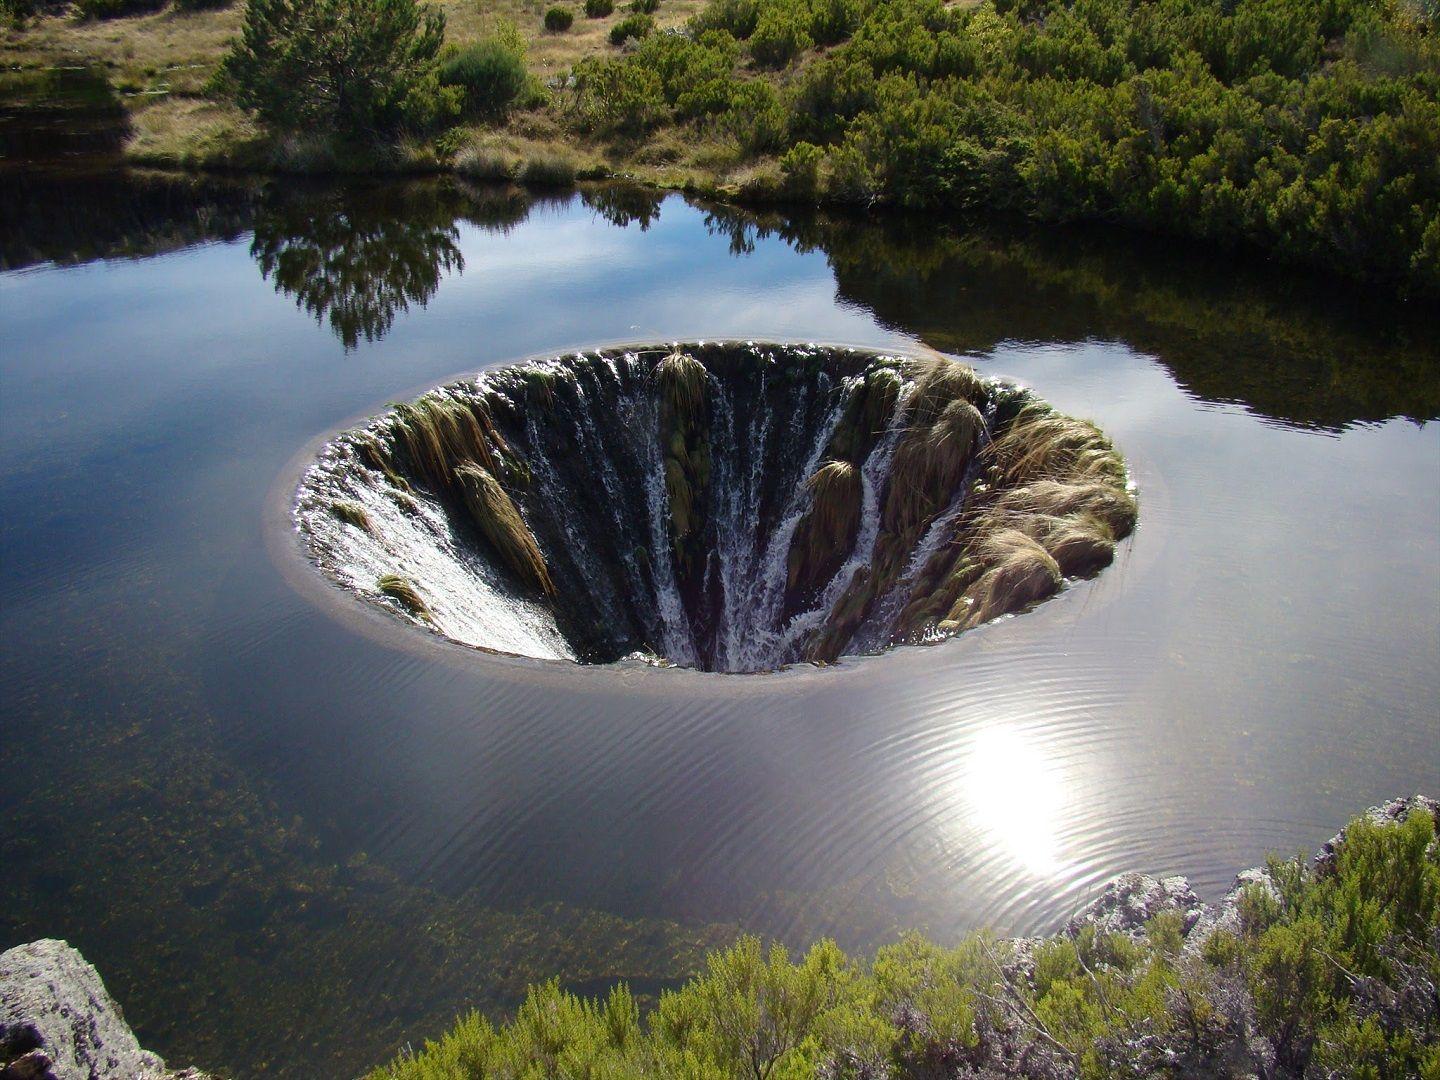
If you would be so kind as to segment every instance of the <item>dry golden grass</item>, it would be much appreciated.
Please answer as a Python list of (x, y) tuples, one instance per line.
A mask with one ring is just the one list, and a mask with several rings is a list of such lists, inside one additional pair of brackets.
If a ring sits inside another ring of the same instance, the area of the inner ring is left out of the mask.
[(84, 65), (101, 67), (131, 109), (145, 105), (144, 98), (168, 94), (196, 96), (215, 70), (230, 40), (239, 33), (243, 8), (239, 3), (229, 8), (185, 14), (168, 8), (155, 13), (100, 21), (80, 21), (69, 15), (46, 15), (0, 33), (0, 65), (21, 70)]
[(191, 97), (172, 96), (157, 99), (131, 115), (132, 130), (126, 149), (127, 156), (138, 162), (157, 165), (226, 164), (241, 166), (262, 162), (267, 140), (254, 120), (235, 106)]
[(394, 600), (411, 615), (426, 622), (433, 622), (433, 616), (428, 606), (414, 585), (408, 579), (398, 575), (386, 575), (377, 580), (377, 589), (384, 595)]
[(463, 463), (455, 469), (454, 475), (473, 520), (510, 569), (525, 584), (553, 597), (555, 591), (545, 560), (533, 535), (513, 501), (493, 475), (483, 468)]
[(848, 461), (832, 460), (823, 464), (806, 482), (812, 497), (812, 506), (797, 527), (788, 556), (788, 588), (810, 589), (822, 584), (833, 576), (853, 546), (861, 522), (863, 485), (860, 468)]
[[(261, 152), (259, 131), (250, 119), (233, 107), (203, 100), (204, 88), (242, 24), (244, 4), (239, 0), (226, 8), (186, 13), (168, 7), (155, 13), (105, 20), (81, 20), (68, 13), (46, 15), (0, 30), (0, 68), (24, 71), (83, 66), (101, 69), (132, 116), (133, 132), (125, 153), (137, 160), (152, 164), (264, 166), (271, 163)], [(712, 174), (718, 170), (695, 163), (700, 146), (679, 136), (653, 139), (644, 161), (632, 161), (605, 148), (580, 149), (548, 109), (517, 113), (502, 130), (476, 128), (475, 141), (493, 144), (512, 161), (516, 175), (529, 164), (547, 177), (625, 168), (638, 178), (667, 186), (683, 186), (697, 169)], [(587, 55), (619, 53), (608, 41), (609, 27), (628, 12), (623, 2), (609, 18), (586, 19), (582, 0), (574, 0), (575, 22), (569, 31), (554, 34), (543, 28), (543, 13), (555, 0), (432, 0), (447, 16), (447, 41), (463, 44), (489, 34), (501, 19), (515, 23), (527, 44), (529, 69), (547, 84)], [(682, 25), (704, 5), (704, 0), (663, 0), (654, 16), (659, 30)]]

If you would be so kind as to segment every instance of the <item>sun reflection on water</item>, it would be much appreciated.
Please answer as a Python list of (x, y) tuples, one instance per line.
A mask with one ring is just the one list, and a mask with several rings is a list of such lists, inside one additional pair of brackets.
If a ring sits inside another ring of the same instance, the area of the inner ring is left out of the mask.
[(1055, 876), (1065, 868), (1056, 834), (1066, 802), (1063, 777), (1032, 739), (1016, 728), (1001, 725), (978, 732), (969, 751), (966, 789), (981, 828), (993, 844), (1031, 873), (1041, 876)]

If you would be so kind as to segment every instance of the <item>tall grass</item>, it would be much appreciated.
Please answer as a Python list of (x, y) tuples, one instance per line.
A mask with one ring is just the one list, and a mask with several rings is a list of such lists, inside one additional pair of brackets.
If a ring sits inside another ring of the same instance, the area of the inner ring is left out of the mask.
[(853, 547), (861, 523), (863, 486), (860, 468), (847, 461), (827, 461), (805, 482), (811, 497), (811, 507), (798, 525), (788, 558), (788, 588), (809, 590), (823, 584), (833, 576)]
[(383, 576), (377, 580), (377, 589), (384, 595), (395, 601), (407, 612), (418, 619), (428, 622), (433, 622), (432, 612), (412, 582), (403, 576), (390, 574)]
[(486, 469), (470, 464), (456, 466), (455, 476), (467, 508), (476, 524), (509, 569), (525, 584), (550, 597), (556, 593), (546, 562), (533, 535), (513, 501), (495, 477)]

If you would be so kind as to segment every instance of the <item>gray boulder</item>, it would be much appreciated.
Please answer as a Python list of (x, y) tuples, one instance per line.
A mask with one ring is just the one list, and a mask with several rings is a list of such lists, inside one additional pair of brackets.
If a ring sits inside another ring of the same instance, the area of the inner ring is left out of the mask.
[(1179, 912), (1182, 918), (1182, 932), (1187, 935), (1205, 911), (1205, 906), (1184, 876), (1176, 876), (1159, 879), (1141, 873), (1126, 873), (1110, 881), (1099, 895), (1071, 918), (1063, 932), (1072, 938), (1089, 926), (1101, 934), (1122, 934), (1135, 938), (1143, 936), (1146, 924), (1157, 915), (1167, 912)]
[(168, 1071), (161, 1057), (143, 1049), (96, 971), (77, 950), (60, 940), (43, 939), (0, 952), (0, 1080), (205, 1080), (203, 1074), (190, 1070), (180, 1073)]

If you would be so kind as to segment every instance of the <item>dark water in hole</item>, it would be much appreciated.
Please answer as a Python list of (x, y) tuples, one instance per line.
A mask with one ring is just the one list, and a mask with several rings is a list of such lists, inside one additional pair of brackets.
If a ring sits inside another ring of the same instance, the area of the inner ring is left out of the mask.
[[(511, 1006), (526, 981), (554, 973), (589, 992), (624, 977), (651, 994), (691, 971), (704, 947), (751, 928), (799, 945), (822, 933), (866, 949), (914, 926), (947, 940), (980, 923), (1011, 933), (1048, 928), (1122, 869), (1188, 874), (1210, 896), (1270, 850), (1312, 849), (1365, 804), (1440, 780), (1440, 424), (1440, 355), (1423, 313), (1296, 275), (1099, 235), (983, 236), (843, 220), (765, 218), (615, 192), (546, 199), (431, 182), (353, 190), (137, 178), (126, 184), (31, 175), (0, 197), (0, 868), (0, 947), (45, 934), (69, 938), (98, 964), (145, 1041), (171, 1056), (243, 1075), (349, 1075), (440, 1028), (461, 1008)], [(267, 549), (266, 514), (286, 464), (314, 437), (425, 385), (513, 357), (610, 341), (723, 335), (932, 345), (1029, 384), (1064, 412), (1094, 418), (1126, 452), (1141, 492), (1141, 528), (1112, 568), (1040, 608), (943, 645), (771, 676), (720, 676), (642, 668), (570, 669), (494, 660), (332, 616), (289, 587)]]

